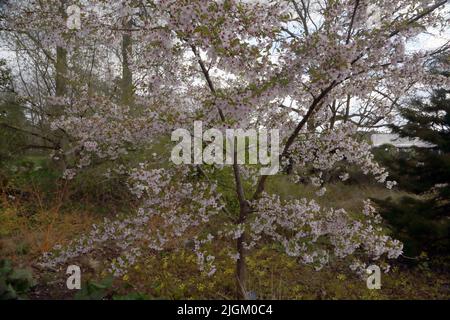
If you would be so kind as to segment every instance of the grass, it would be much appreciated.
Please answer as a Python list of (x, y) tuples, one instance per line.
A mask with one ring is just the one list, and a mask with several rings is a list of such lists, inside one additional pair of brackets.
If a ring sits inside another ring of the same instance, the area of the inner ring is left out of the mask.
[(361, 201), (372, 198), (383, 198), (392, 197), (394, 200), (408, 194), (398, 190), (391, 190), (384, 188), (382, 184), (362, 184), (358, 185), (342, 182), (331, 183), (326, 185), (327, 191), (322, 197), (318, 197), (314, 194), (318, 189), (304, 184), (292, 184), (287, 176), (276, 176), (271, 179), (267, 189), (268, 193), (276, 193), (283, 199), (290, 200), (288, 199), (304, 198), (315, 199), (320, 205), (326, 207), (343, 208), (349, 212), (360, 212), (363, 206)]

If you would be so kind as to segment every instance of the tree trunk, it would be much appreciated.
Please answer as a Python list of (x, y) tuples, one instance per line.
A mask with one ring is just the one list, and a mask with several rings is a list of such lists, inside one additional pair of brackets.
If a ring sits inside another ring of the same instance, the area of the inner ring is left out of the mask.
[(336, 100), (334, 100), (331, 106), (332, 118), (331, 116), (330, 123), (330, 130), (333, 130), (336, 121), (337, 111), (336, 104), (337, 104)]
[(346, 108), (344, 119), (344, 123), (347, 123), (349, 119), (350, 111), (350, 107), (351, 97), (348, 93), (347, 97)]
[[(244, 247), (244, 243), (246, 238), (246, 233), (245, 230), (237, 240), (237, 250), (239, 257), (236, 263), (236, 271), (237, 293), (237, 298), (243, 300), (247, 300), (246, 280), (247, 282), (247, 270), (245, 258), (246, 256), (246, 251)], [(240, 217), (239, 222), (240, 224), (244, 223), (249, 212), (249, 208), (247, 202), (245, 202), (240, 205)]]
[(126, 29), (124, 32), (122, 39), (122, 70), (121, 93), (121, 100), (122, 104), (127, 105), (131, 105), (133, 102), (133, 95), (132, 72), (130, 66), (131, 57), (132, 53), (132, 38), (130, 29), (132, 28), (132, 21), (130, 17), (124, 24)]
[[(57, 97), (61, 97), (65, 95), (66, 91), (67, 69), (67, 51), (64, 47), (57, 46), (56, 51), (56, 59), (55, 66), (56, 76), (55, 80), (56, 94)], [(59, 13), (63, 19), (67, 19), (66, 8), (66, 0), (60, 0)]]
[(245, 240), (245, 231), (237, 240), (237, 250), (239, 254), (239, 258), (236, 263), (236, 268), (237, 290), (237, 295), (238, 299), (244, 300), (247, 298), (246, 287), (247, 271), (245, 259), (245, 250), (243, 244)]
[[(57, 45), (56, 51), (55, 72), (55, 97), (64, 97), (67, 92), (67, 80), (68, 58), (68, 54), (66, 49)], [(67, 162), (65, 158), (64, 152), (65, 148), (68, 143), (67, 138), (63, 132), (58, 130), (55, 137), (57, 144), (58, 145), (54, 146), (62, 151), (58, 154), (58, 159), (55, 159), (55, 165), (60, 171), (64, 171), (67, 166)], [(65, 106), (62, 104), (54, 105), (50, 113), (50, 121), (59, 117), (63, 115)], [(63, 19), (67, 19), (66, 10), (66, 0), (60, 0), (60, 6), (59, 11)]]
[(61, 47), (57, 47), (56, 52), (57, 57), (56, 58), (56, 62), (55, 66), (56, 72), (56, 80), (55, 78), (56, 86), (56, 95), (57, 97), (61, 97), (65, 95), (66, 91), (66, 87), (67, 67), (67, 51), (66, 49)]

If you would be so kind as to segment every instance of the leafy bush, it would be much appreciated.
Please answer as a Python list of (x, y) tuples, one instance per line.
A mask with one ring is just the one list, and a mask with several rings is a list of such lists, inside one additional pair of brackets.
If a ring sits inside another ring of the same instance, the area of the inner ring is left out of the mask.
[(112, 286), (113, 281), (113, 277), (108, 277), (99, 282), (89, 281), (82, 285), (81, 291), (80, 289), (75, 296), (75, 299), (80, 300), (100, 300), (106, 298)]
[(13, 268), (9, 260), (0, 260), (0, 300), (9, 300), (21, 298), (29, 291), (29, 289), (35, 285), (35, 281), (33, 279), (31, 271), (24, 269), (17, 269)]

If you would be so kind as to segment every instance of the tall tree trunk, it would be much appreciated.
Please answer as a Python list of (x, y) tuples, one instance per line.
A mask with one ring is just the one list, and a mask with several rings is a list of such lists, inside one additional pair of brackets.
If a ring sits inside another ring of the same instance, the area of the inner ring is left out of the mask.
[[(56, 61), (55, 63), (56, 77), (55, 81), (56, 85), (56, 96), (61, 97), (65, 95), (66, 91), (67, 69), (67, 51), (64, 47), (57, 46), (56, 51)], [(67, 19), (66, 6), (66, 0), (60, 0), (59, 13), (63, 19)]]
[[(55, 72), (55, 93), (56, 97), (64, 97), (67, 92), (67, 80), (68, 58), (68, 54), (66, 49), (57, 45), (56, 51)], [(56, 167), (62, 171), (66, 169), (67, 165), (66, 160), (64, 153), (65, 148), (68, 142), (64, 132), (58, 131), (56, 134), (56, 139), (57, 145), (56, 147), (62, 151), (58, 156), (60, 157), (55, 161)], [(64, 109), (64, 104), (58, 104), (53, 107), (51, 114), (50, 121), (54, 119), (63, 115)], [(60, 3), (59, 12), (63, 19), (67, 19), (66, 8), (66, 0), (61, 0)]]
[[(246, 233), (245, 230), (237, 240), (237, 250), (239, 257), (236, 263), (236, 273), (237, 291), (237, 295), (238, 299), (242, 299), (243, 300), (247, 299), (246, 280), (247, 282), (247, 269), (245, 260), (246, 256), (246, 251), (244, 247), (244, 243), (246, 239)], [(240, 208), (240, 212), (239, 223), (245, 223), (246, 219), (249, 212), (249, 208), (247, 202), (241, 204)]]
[(344, 123), (348, 122), (350, 113), (350, 107), (351, 97), (349, 93), (347, 96), (346, 109), (344, 117)]
[(336, 100), (334, 100), (331, 106), (332, 118), (331, 116), (330, 123), (330, 130), (333, 130), (336, 121), (337, 111), (336, 104), (337, 104)]
[(132, 20), (129, 16), (124, 24), (125, 30), (122, 37), (122, 70), (121, 93), (121, 102), (125, 105), (129, 105), (133, 104), (133, 79), (132, 72), (130, 66), (131, 59), (132, 53), (132, 39), (131, 32), (132, 24)]
[(246, 280), (246, 260), (245, 262), (246, 255), (246, 251), (244, 246), (245, 238), (246, 240), (245, 224), (247, 217), (250, 212), (250, 207), (249, 203), (246, 199), (244, 188), (242, 182), (239, 166), (237, 162), (237, 145), (233, 142), (234, 154), (234, 158), (233, 171), (235, 179), (236, 188), (236, 192), (239, 203), (239, 215), (237, 225), (240, 225), (244, 227), (242, 234), (238, 237), (236, 245), (237, 245), (237, 251), (239, 255), (238, 259), (236, 263), (236, 273), (237, 291), (237, 295), (238, 299), (247, 299)]
[(56, 95), (57, 97), (61, 97), (65, 95), (66, 91), (66, 87), (67, 67), (67, 51), (66, 49), (61, 47), (57, 47), (56, 52), (56, 62), (55, 66), (56, 72), (56, 77), (55, 81), (56, 83)]

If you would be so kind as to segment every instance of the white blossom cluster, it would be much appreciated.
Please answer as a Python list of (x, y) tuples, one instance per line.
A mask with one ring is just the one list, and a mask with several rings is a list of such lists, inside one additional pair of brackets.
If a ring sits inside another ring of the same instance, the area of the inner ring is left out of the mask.
[[(397, 184), (395, 181), (386, 181), (389, 173), (375, 161), (369, 143), (357, 138), (354, 126), (350, 124), (351, 125), (341, 126), (332, 131), (328, 131), (321, 133), (306, 133), (294, 144), (293, 148), (294, 152), (290, 159), (293, 168), (298, 170), (298, 176), (293, 180), (299, 180), (305, 168), (312, 168), (321, 172), (316, 176), (310, 176), (311, 184), (316, 187), (320, 187), (323, 185), (322, 172), (334, 168), (338, 163), (343, 162), (357, 166), (365, 175), (372, 174), (378, 183), (385, 183), (387, 188), (390, 189)], [(344, 181), (349, 178), (348, 172), (341, 175), (341, 180)], [(323, 188), (318, 191), (322, 194), (326, 191)]]
[(264, 194), (260, 201), (254, 204), (257, 213), (252, 221), (247, 226), (251, 241), (247, 243), (247, 247), (254, 247), (263, 237), (268, 237), (281, 244), (288, 255), (298, 257), (301, 262), (315, 265), (318, 270), (328, 262), (330, 256), (341, 258), (357, 253), (363, 254), (374, 260), (378, 260), (384, 255), (389, 259), (397, 258), (402, 252), (403, 244), (385, 235), (381, 226), (381, 217), (376, 214), (369, 201), (365, 201), (363, 213), (360, 217), (356, 217), (343, 209), (321, 208), (315, 201), (305, 199), (290, 201), (281, 201), (279, 196)]
[[(139, 168), (130, 173), (130, 190), (139, 198), (143, 200), (142, 206), (137, 212), (119, 216), (113, 219), (105, 218), (101, 225), (94, 225), (90, 232), (82, 236), (65, 247), (58, 245), (50, 252), (45, 254), (40, 263), (44, 267), (55, 268), (76, 258), (94, 251), (114, 250), (118, 257), (114, 259), (109, 270), (115, 275), (119, 276), (126, 272), (128, 268), (136, 263), (138, 257), (144, 252), (155, 250), (160, 251), (167, 247), (173, 239), (179, 238), (189, 231), (207, 223), (221, 210), (214, 187), (204, 182), (189, 182), (189, 170), (179, 171), (178, 175), (170, 174), (164, 169), (147, 170), (144, 163)], [(213, 263), (214, 257), (208, 255), (204, 257), (203, 246), (214, 238), (209, 234), (203, 238), (196, 237), (194, 250), (197, 255), (200, 268), (211, 275), (216, 268)], [(185, 174), (187, 179), (182, 179)]]

